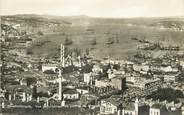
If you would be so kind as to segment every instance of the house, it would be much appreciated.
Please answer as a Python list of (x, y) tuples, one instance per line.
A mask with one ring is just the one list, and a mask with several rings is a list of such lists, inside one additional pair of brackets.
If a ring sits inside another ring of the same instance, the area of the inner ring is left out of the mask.
[(57, 64), (43, 64), (42, 67), (42, 72), (44, 72), (48, 70), (52, 70), (52, 71), (56, 72), (57, 67), (58, 69)]
[(21, 79), (20, 81), (20, 85), (24, 85), (27, 86), (27, 79)]
[(8, 88), (8, 93), (9, 91), (8, 95), (8, 99), (9, 101), (14, 100), (18, 100), (23, 102), (27, 102), (32, 100), (32, 94), (33, 92), (31, 88), (24, 85), (20, 86), (20, 85), (17, 86)]
[(183, 115), (184, 115), (184, 104), (181, 108), (182, 114)]
[(110, 83), (111, 81), (109, 79), (99, 80), (96, 79), (95, 82), (95, 86), (98, 87), (106, 87), (112, 85)]
[(79, 94), (76, 89), (67, 89), (63, 91), (63, 96), (64, 100), (78, 100), (80, 98), (79, 95)]
[(100, 65), (95, 64), (94, 66), (93, 64), (92, 72), (96, 74), (102, 73), (103, 71), (103, 70), (100, 66)]
[(98, 104), (99, 106), (99, 101), (100, 103), (99, 98), (99, 97), (95, 95), (91, 94), (85, 94), (81, 95), (80, 101), (81, 105), (81, 106), (86, 107), (90, 105), (97, 105)]
[(181, 115), (182, 111), (168, 111), (168, 109), (166, 107), (159, 104), (154, 104), (150, 107), (149, 111), (149, 115)]
[(119, 109), (121, 108), (121, 103), (122, 105), (121, 100), (119, 96), (111, 96), (111, 97), (107, 99), (101, 100), (100, 110), (100, 114), (117, 114)]
[(153, 104), (151, 108), (150, 106), (149, 115), (161, 115), (161, 105), (155, 104), (154, 105)]
[(78, 91), (81, 95), (85, 94), (88, 94), (89, 92), (89, 88), (87, 87), (78, 87), (77, 89), (76, 87), (77, 93)]
[(7, 107), (8, 102), (4, 97), (0, 97), (0, 110), (1, 110)]
[(110, 83), (112, 87), (116, 88), (114, 89), (122, 90), (126, 89), (126, 77), (118, 76), (116, 77), (115, 77), (111, 79), (111, 83)]
[(142, 71), (147, 72), (150, 68), (150, 66), (145, 64), (141, 64), (137, 65), (139, 64), (134, 64), (133, 67), (134, 71)]
[(47, 99), (45, 105), (46, 106), (64, 106), (65, 104), (65, 102), (63, 101), (61, 101), (51, 97), (52, 98)]
[(86, 84), (90, 84), (92, 79), (92, 73), (84, 73), (83, 77), (84, 75), (84, 81)]
[(138, 115), (138, 105), (139, 103), (137, 98), (135, 102), (136, 103), (129, 102), (128, 105), (125, 101), (124, 103), (121, 98), (117, 95), (115, 95), (111, 96), (111, 97), (107, 99), (101, 100), (100, 110), (100, 114), (112, 114), (116, 115), (114, 114), (121, 115)]
[(167, 67), (161, 66), (160, 69), (161, 71), (166, 72), (178, 72), (178, 68), (174, 68), (170, 66), (165, 66)]
[(164, 81), (167, 82), (177, 82), (179, 78), (178, 74), (179, 75), (178, 73), (167, 73), (169, 74), (165, 74), (164, 77)]
[(139, 77), (140, 78), (135, 79), (131, 81), (129, 81), (128, 85), (132, 87), (135, 87), (140, 89), (142, 91), (139, 93), (143, 92), (143, 94), (148, 95), (157, 90), (160, 86), (162, 82), (159, 78), (153, 79), (147, 79)]
[(125, 72), (121, 70), (110, 69), (109, 68), (107, 72), (108, 74), (108, 78), (110, 79), (117, 76), (121, 76), (125, 74)]

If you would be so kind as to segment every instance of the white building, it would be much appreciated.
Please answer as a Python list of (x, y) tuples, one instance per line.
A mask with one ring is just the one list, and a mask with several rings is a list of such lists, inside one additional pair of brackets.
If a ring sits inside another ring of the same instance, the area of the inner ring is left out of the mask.
[(138, 79), (129, 80), (127, 84), (129, 86), (138, 88), (144, 93), (142, 94), (148, 95), (157, 90), (160, 86), (162, 82), (159, 78), (155, 79), (150, 79), (148, 80), (144, 78), (136, 78)]
[(178, 73), (174, 74), (172, 74), (164, 75), (164, 81), (167, 82), (177, 82), (178, 78)]
[(158, 104), (155, 104), (151, 106), (149, 111), (149, 115), (162, 115), (161, 112), (161, 110), (162, 106)]
[(122, 109), (122, 105), (123, 103), (121, 99), (122, 98), (120, 98), (117, 96), (113, 96), (109, 98), (101, 101), (100, 110), (100, 114), (110, 114), (125, 115), (138, 115), (138, 99), (136, 99), (135, 103), (131, 103), (131, 101), (128, 105), (126, 104), (125, 108), (123, 107)]
[(182, 115), (184, 115), (184, 106), (181, 107)]
[(106, 79), (104, 80), (95, 80), (95, 86), (98, 87), (106, 87), (111, 85), (110, 80)]
[(64, 91), (63, 92), (63, 98), (66, 100), (75, 100), (79, 99), (79, 94), (76, 89), (68, 89)]
[(82, 96), (84, 94), (88, 94), (89, 93), (88, 89), (82, 88), (76, 88), (77, 92), (79, 92)]
[(102, 74), (103, 70), (100, 66), (101, 65), (94, 65), (92, 69), (92, 72), (96, 74), (99, 74), (101, 72)]
[(101, 100), (100, 110), (100, 114), (113, 114), (118, 113), (118, 109), (120, 109), (121, 103), (120, 98), (116, 97), (110, 97), (110, 98), (103, 100)]
[(160, 109), (158, 108), (150, 108), (149, 115), (160, 115)]
[(90, 83), (92, 80), (92, 73), (84, 73), (84, 81), (86, 84), (90, 84)]
[(58, 67), (57, 68), (57, 64), (43, 64), (42, 67), (42, 72), (44, 72), (48, 70), (51, 70), (55, 72)]

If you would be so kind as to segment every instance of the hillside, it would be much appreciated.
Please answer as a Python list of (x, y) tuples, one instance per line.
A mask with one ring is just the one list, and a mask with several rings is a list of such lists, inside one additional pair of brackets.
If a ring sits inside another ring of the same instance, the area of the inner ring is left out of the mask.
[(13, 27), (20, 31), (25, 31), (29, 33), (35, 33), (39, 31), (42, 31), (46, 33), (51, 33), (62, 27), (71, 25), (71, 23), (66, 21), (59, 20), (59, 21), (55, 19), (48, 19), (48, 18), (37, 15), (16, 15), (14, 16), (2, 16), (2, 24), (5, 24)]

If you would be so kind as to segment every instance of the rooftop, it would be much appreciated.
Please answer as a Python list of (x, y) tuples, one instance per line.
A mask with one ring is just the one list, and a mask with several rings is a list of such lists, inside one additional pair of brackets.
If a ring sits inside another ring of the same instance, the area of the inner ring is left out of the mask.
[(67, 89), (63, 91), (63, 94), (77, 94), (78, 93), (76, 89)]
[(104, 101), (109, 102), (114, 105), (116, 106), (120, 106), (122, 102), (121, 97), (118, 95), (112, 95), (110, 98), (106, 99), (104, 99)]
[(160, 109), (162, 108), (162, 105), (158, 104), (153, 104), (151, 107), (151, 108)]

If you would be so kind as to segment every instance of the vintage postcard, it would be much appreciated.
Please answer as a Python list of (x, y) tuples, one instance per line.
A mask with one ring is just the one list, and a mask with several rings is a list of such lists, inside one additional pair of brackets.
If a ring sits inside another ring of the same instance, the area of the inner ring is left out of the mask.
[(0, 115), (184, 115), (184, 0), (0, 0), (0, 99)]

